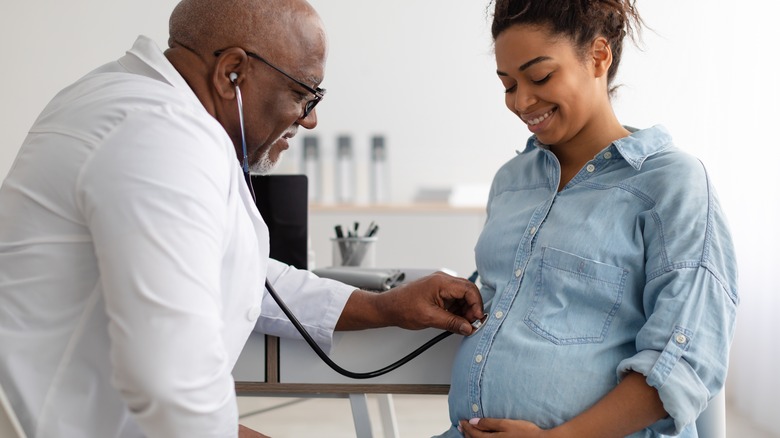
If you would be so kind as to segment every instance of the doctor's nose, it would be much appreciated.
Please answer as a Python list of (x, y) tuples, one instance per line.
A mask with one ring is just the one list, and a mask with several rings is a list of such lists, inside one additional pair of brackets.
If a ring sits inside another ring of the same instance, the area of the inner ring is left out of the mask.
[(297, 123), (301, 126), (307, 129), (312, 129), (316, 127), (318, 122), (317, 117), (316, 108), (314, 108), (306, 115), (298, 119)]

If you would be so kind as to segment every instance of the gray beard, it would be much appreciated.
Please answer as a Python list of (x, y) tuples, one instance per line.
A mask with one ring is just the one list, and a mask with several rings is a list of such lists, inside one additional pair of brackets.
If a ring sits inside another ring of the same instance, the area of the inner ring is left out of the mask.
[(259, 160), (255, 163), (250, 166), (250, 172), (257, 174), (263, 175), (267, 175), (273, 172), (282, 158), (284, 151), (280, 152), (278, 159), (274, 162), (270, 157), (270, 147), (261, 156)]

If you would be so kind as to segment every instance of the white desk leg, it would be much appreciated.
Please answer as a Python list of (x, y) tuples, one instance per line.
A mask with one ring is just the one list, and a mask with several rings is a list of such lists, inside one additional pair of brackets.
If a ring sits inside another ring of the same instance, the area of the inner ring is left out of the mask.
[(351, 404), (356, 433), (357, 438), (371, 438), (373, 437), (372, 433), (371, 422), (368, 409), (367, 395), (362, 393), (355, 393), (353, 394), (349, 394), (349, 399)]
[(396, 415), (395, 414), (392, 394), (378, 394), (380, 416), (382, 423), (384, 438), (399, 438)]
[(696, 421), (696, 425), (699, 436), (711, 438), (726, 438), (726, 416), (725, 387), (714, 398), (710, 400), (708, 405)]

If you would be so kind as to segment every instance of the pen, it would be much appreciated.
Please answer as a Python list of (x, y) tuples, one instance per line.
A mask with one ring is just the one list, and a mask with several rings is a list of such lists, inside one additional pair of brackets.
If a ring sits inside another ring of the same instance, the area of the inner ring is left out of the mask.
[(364, 236), (365, 237), (370, 237), (370, 235), (372, 231), (375, 226), (375, 222), (373, 221), (371, 221)]
[[(366, 241), (355, 242), (356, 246), (357, 245), (354, 249), (354, 253), (350, 254), (350, 258), (354, 257), (355, 266), (359, 266), (362, 262), (363, 259), (370, 244), (367, 240), (375, 235), (379, 227), (372, 221), (370, 224), (368, 229), (362, 239), (366, 239)], [(355, 226), (355, 236), (357, 237), (358, 224), (356, 221)]]
[(341, 225), (337, 225), (334, 227), (341, 255), (342, 263), (343, 265), (348, 255), (348, 251), (344, 237), (343, 231)]

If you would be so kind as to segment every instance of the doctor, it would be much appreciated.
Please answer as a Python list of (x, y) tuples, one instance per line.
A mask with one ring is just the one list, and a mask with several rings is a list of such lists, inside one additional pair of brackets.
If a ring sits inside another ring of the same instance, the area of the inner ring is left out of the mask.
[[(163, 53), (146, 37), (140, 37), (124, 57), (100, 67), (60, 92), (36, 119), (0, 192), (0, 379), (27, 434), (33, 437), (226, 437), (240, 434), (231, 369), (252, 329), (279, 336), (296, 336), (295, 330), (262, 288), (267, 277), (321, 345), (329, 348), (334, 330), (348, 330), (395, 325), (410, 329), (437, 327), (467, 335), (472, 332), (468, 321), (483, 317), (481, 299), (473, 284), (440, 273), (383, 294), (371, 294), (268, 259), (268, 233), (245, 182), (244, 171), (266, 172), (272, 169), (299, 128), (312, 129), (318, 124), (315, 107), (326, 93), (319, 86), (324, 74), (327, 45), (324, 29), (316, 12), (303, 0), (183, 0), (170, 17), (169, 48)], [(262, 436), (243, 427), (240, 436)], [(445, 310), (459, 308), (458, 316)]]

